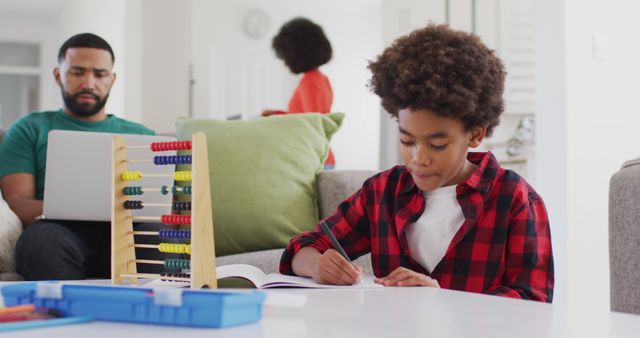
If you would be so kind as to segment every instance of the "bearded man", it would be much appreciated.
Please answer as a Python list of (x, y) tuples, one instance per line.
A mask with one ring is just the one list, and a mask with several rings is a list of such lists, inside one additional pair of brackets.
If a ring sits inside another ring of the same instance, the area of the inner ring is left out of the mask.
[[(48, 133), (52, 130), (66, 130), (153, 135), (153, 131), (140, 124), (128, 121), (106, 113), (105, 105), (116, 78), (113, 68), (115, 59), (112, 48), (103, 38), (90, 33), (83, 33), (72, 36), (61, 47), (58, 54), (58, 65), (53, 72), (56, 83), (60, 86), (64, 107), (55, 111), (33, 112), (20, 119), (9, 128), (0, 147), (0, 187), (5, 200), (21, 221), (24, 229), (16, 245), (16, 269), (26, 280), (108, 278), (110, 270), (110, 235), (109, 224), (105, 222), (88, 222), (44, 220), (35, 220), (42, 214), (47, 150)], [(73, 199), (69, 198), (71, 209)]]

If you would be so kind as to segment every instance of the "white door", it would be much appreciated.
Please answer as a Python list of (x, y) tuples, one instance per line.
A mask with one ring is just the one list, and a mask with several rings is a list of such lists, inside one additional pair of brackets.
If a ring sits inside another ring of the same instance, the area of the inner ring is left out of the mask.
[(262, 111), (266, 109), (272, 109), (286, 110), (289, 99), (297, 83), (297, 78), (290, 73), (281, 60), (277, 59), (271, 50), (254, 50), (248, 49), (229, 50), (229, 48), (219, 48), (212, 46), (209, 53), (210, 76), (209, 107), (211, 107), (210, 117), (222, 119), (250, 119), (259, 117)]

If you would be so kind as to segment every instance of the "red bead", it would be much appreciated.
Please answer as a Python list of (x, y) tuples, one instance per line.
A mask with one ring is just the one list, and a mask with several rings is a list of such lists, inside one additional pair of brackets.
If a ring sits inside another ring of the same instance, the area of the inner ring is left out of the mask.
[(190, 224), (191, 222), (191, 216), (189, 215), (162, 215), (161, 218), (161, 223), (166, 224), (173, 224), (177, 225), (184, 224)]
[(188, 150), (192, 148), (192, 142), (190, 141), (175, 141), (173, 142), (155, 142), (151, 143), (151, 150), (155, 152), (163, 151), (178, 150)]

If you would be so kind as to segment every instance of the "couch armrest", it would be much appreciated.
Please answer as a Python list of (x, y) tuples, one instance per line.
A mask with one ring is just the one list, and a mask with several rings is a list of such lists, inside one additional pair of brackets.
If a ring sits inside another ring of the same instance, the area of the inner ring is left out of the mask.
[(330, 215), (342, 201), (358, 190), (366, 179), (374, 175), (376, 171), (354, 170), (332, 170), (321, 172), (317, 178), (317, 184), (319, 215), (321, 219)]
[[(11, 210), (9, 206), (4, 200), (0, 191), (0, 273), (15, 272), (14, 254), (16, 242), (23, 229), (22, 223), (16, 214)], [(0, 276), (0, 280), (11, 280), (6, 276)]]
[(619, 171), (613, 175), (610, 181), (609, 202), (609, 245), (611, 310), (616, 311), (640, 314), (640, 204), (638, 204), (638, 196), (640, 196), (640, 160), (626, 162)]

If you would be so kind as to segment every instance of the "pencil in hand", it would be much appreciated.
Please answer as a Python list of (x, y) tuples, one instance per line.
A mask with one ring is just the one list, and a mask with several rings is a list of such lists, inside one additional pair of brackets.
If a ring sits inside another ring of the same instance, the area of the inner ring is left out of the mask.
[(348, 262), (352, 262), (348, 256), (333, 234), (325, 222), (322, 220), (319, 225), (322, 230), (329, 238), (335, 250), (337, 250)]

